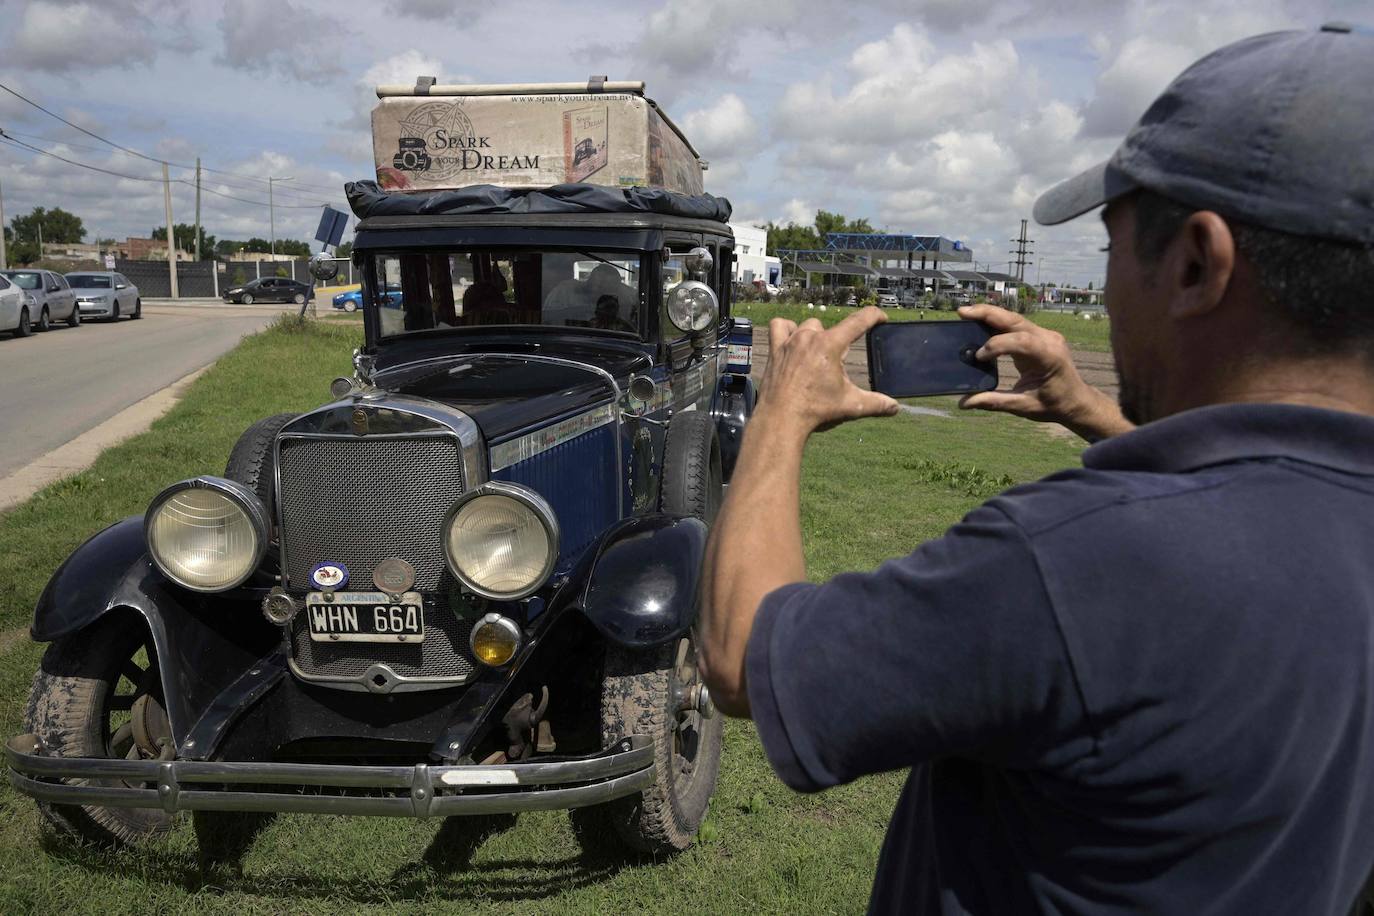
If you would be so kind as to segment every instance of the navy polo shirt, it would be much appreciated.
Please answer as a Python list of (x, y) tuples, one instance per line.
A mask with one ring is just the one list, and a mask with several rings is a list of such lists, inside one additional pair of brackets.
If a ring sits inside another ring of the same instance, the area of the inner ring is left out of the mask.
[(1084, 453), (1083, 466), (1009, 491), (976, 509), (943, 536), (872, 572), (841, 575), (823, 585), (793, 584), (767, 595), (756, 618), (747, 653), (748, 695), (768, 759), (788, 786), (812, 792), (879, 771), (912, 768), (889, 827), (869, 904), (874, 913), (1345, 913), (1374, 863), (1374, 417), (1285, 405), (1221, 405), (1188, 411), (1096, 445)]

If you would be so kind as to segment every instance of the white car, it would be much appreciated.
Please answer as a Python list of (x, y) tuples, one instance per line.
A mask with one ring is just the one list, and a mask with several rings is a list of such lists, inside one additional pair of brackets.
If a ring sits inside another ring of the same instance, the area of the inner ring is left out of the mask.
[(898, 306), (898, 299), (896, 293), (885, 291), (878, 294), (878, 306), (886, 308), (893, 308)]
[(13, 332), (15, 337), (27, 337), (32, 333), (30, 312), (28, 306), (33, 299), (5, 277), (0, 274), (0, 332)]
[(56, 321), (65, 321), (72, 327), (79, 326), (81, 317), (76, 305), (76, 298), (66, 280), (58, 272), (36, 269), (10, 269), (0, 273), (27, 294), (29, 301), (22, 306), (20, 321), (27, 312), (29, 326), (40, 331), (48, 331)]
[(66, 279), (74, 289), (80, 313), (83, 317), (116, 320), (122, 317), (141, 318), (141, 300), (138, 288), (123, 275), (113, 271), (83, 271), (66, 274)]

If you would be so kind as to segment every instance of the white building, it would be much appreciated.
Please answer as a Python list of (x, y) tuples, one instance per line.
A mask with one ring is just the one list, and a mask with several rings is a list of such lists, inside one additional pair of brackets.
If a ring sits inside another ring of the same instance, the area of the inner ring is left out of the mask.
[(736, 261), (734, 268), (734, 279), (739, 282), (749, 283), (759, 279), (773, 285), (779, 285), (781, 278), (781, 263), (778, 257), (768, 255), (766, 251), (767, 234), (765, 229), (747, 225), (730, 223), (730, 227), (734, 234)]

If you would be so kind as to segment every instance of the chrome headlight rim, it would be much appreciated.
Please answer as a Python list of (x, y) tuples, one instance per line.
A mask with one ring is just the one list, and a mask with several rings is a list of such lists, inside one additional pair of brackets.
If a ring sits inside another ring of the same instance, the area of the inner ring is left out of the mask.
[[(560, 552), (560, 532), (556, 516), (548, 502), (536, 492), (522, 485), (501, 481), (490, 481), (462, 495), (449, 509), (442, 528), (444, 552), (447, 566), (464, 588), (481, 597), (501, 601), (519, 601), (535, 593), (547, 583)], [(549, 546), (543, 567), (530, 584), (520, 590), (504, 593), (489, 589), (475, 582), (463, 572), (453, 553), (451, 531), (455, 519), (464, 506), (478, 498), (492, 495), (504, 496), (521, 503), (532, 511), (544, 527)]]
[[(144, 515), (144, 529), (145, 543), (150, 559), (162, 575), (179, 586), (198, 593), (214, 594), (232, 590), (247, 581), (260, 566), (266, 553), (270, 534), (270, 520), (266, 509), (254, 490), (239, 482), (225, 478), (204, 475), (178, 482), (167, 487), (154, 497)], [(227, 584), (213, 587), (207, 587), (189, 582), (165, 566), (151, 540), (152, 524), (158, 512), (169, 499), (181, 492), (197, 489), (211, 490), (225, 497), (244, 512), (256, 536), (256, 542), (253, 557), (244, 574)]]
[[(691, 279), (683, 281), (676, 285), (668, 295), (666, 309), (670, 322), (678, 329), (687, 333), (700, 333), (710, 328), (715, 322), (719, 313), (719, 300), (711, 286), (703, 281)], [(710, 306), (704, 311), (699, 313), (688, 309), (686, 315), (678, 303), (687, 296), (694, 293), (703, 293), (709, 298)]]
[[(523, 646), (523, 634), (518, 623), (510, 618), (497, 612), (489, 612), (482, 617), (474, 624), (469, 632), (468, 644), (473, 657), (483, 664), (496, 668), (504, 667), (514, 661)], [(514, 646), (510, 657), (504, 662), (494, 665), (484, 661), (477, 649), (476, 642), (482, 628), (487, 626), (493, 626), (506, 631), (512, 639)]]

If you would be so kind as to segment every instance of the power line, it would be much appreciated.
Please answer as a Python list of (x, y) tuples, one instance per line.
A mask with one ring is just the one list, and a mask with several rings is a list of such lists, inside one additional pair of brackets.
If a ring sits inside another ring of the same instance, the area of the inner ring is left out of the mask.
[[(37, 103), (0, 82), (0, 89), (74, 129), (112, 147), (144, 160), (190, 170), (194, 169), (193, 165), (172, 162), (145, 154), (121, 145), (74, 123)], [(246, 179), (266, 183), (268, 179), (262, 179), (229, 171), (203, 167), (204, 171), (235, 176)], [(298, 187), (307, 187), (324, 190), (318, 186), (302, 184)]]

